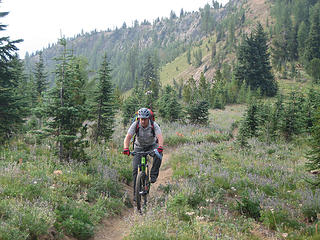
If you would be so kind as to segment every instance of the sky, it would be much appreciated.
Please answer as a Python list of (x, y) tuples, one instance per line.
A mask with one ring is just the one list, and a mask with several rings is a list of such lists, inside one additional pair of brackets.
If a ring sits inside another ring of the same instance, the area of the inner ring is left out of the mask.
[[(197, 11), (208, 3), (212, 6), (212, 0), (0, 0), (0, 12), (9, 12), (9, 15), (0, 19), (0, 23), (8, 25), (6, 31), (2, 31), (0, 37), (9, 36), (11, 40), (23, 39), (24, 41), (16, 45), (19, 49), (20, 58), (24, 58), (26, 52), (31, 53), (44, 48), (48, 47), (48, 44), (56, 43), (60, 37), (73, 37), (82, 31), (86, 32), (90, 32), (96, 29), (98, 31), (110, 29), (120, 28), (125, 21), (128, 28), (133, 25), (134, 20), (141, 22), (145, 19), (152, 23), (154, 19), (164, 17), (169, 17), (172, 9), (179, 17), (181, 9), (188, 12)], [(218, 0), (222, 5), (226, 4), (229, 0)]]

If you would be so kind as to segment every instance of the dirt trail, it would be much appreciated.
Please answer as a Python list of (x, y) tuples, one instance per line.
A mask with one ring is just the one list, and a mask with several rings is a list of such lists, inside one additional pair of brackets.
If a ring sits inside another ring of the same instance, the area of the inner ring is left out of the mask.
[[(111, 217), (104, 219), (102, 223), (97, 230), (95, 236), (90, 240), (120, 240), (130, 233), (130, 226), (136, 215), (136, 210), (135, 206), (134, 208), (128, 209), (122, 212), (121, 216), (117, 216)], [(171, 154), (170, 155), (171, 150), (167, 149), (163, 157), (162, 164), (160, 170), (159, 176), (157, 182), (151, 186), (150, 195), (150, 199), (154, 196), (158, 187), (162, 184), (162, 185), (166, 184), (171, 180), (172, 176), (172, 170), (167, 164)], [(132, 198), (133, 192), (132, 187), (126, 186), (126, 190), (129, 197)]]

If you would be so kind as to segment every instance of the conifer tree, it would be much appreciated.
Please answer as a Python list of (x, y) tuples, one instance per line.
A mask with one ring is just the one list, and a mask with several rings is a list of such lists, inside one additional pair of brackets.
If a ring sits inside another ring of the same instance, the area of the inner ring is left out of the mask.
[(284, 109), (283, 116), (283, 118), (280, 125), (280, 129), (286, 140), (289, 141), (292, 139), (293, 135), (300, 133), (300, 131), (302, 127), (301, 125), (302, 119), (299, 118), (300, 112), (302, 108), (303, 108), (299, 102), (299, 97), (296, 92), (291, 92), (289, 98), (288, 102)]
[(308, 30), (307, 26), (303, 20), (300, 25), (299, 25), (297, 38), (298, 44), (298, 49), (299, 59), (302, 60), (303, 60), (305, 49), (306, 40), (308, 36)]
[(208, 123), (209, 109), (209, 103), (206, 101), (196, 101), (189, 105), (189, 106), (187, 110), (188, 114), (188, 118), (191, 124), (200, 124), (205, 125)]
[(46, 91), (48, 83), (47, 80), (47, 74), (45, 71), (44, 61), (43, 59), (42, 52), (40, 52), (39, 55), (39, 60), (35, 65), (34, 78), (35, 76), (36, 89), (38, 93), (39, 94), (37, 95), (41, 97), (43, 92)]
[(208, 100), (208, 96), (209, 92), (208, 92), (210, 88), (208, 83), (205, 77), (203, 72), (201, 72), (201, 74), (199, 82), (199, 97), (200, 95), (203, 100)]
[(182, 111), (181, 106), (178, 101), (177, 98), (177, 94), (175, 90), (170, 86), (166, 86), (163, 94), (159, 100), (158, 105), (158, 110), (159, 114), (164, 120), (171, 121), (176, 121), (180, 119), (180, 116)]
[(61, 57), (57, 59), (56, 76), (56, 85), (50, 92), (47, 101), (47, 117), (51, 119), (51, 120), (47, 122), (48, 126), (47, 131), (57, 143), (58, 148), (57, 153), (61, 161), (70, 161), (71, 159), (81, 161), (86, 161), (88, 160), (84, 150), (86, 146), (86, 142), (84, 139), (86, 132), (86, 127), (81, 124), (87, 119), (88, 111), (86, 104), (85, 106), (86, 98), (84, 87), (88, 76), (85, 70), (82, 66), (80, 59), (71, 54), (69, 54), (66, 48), (66, 40), (61, 38), (60, 43), (63, 47), (63, 52)]
[(190, 103), (191, 102), (197, 98), (197, 91), (195, 79), (194, 79), (192, 75), (188, 80), (183, 89), (183, 98), (186, 103)]
[(248, 147), (248, 139), (253, 137), (257, 137), (259, 133), (259, 129), (261, 126), (261, 117), (260, 113), (261, 107), (262, 105), (258, 102), (256, 98), (251, 98), (249, 104), (245, 113), (239, 129), (239, 133), (237, 137), (237, 141), (241, 147)]
[[(137, 75), (138, 61), (137, 63), (138, 53), (138, 49), (136, 45), (134, 47), (130, 49), (129, 53), (127, 58), (128, 70), (130, 74), (129, 79), (129, 83), (133, 84), (136, 79)], [(129, 86), (132, 87), (132, 86), (133, 85)]]
[(316, 58), (320, 59), (320, 15), (319, 17), (320, 11), (320, 3), (317, 3), (314, 7), (312, 16), (311, 17), (311, 25), (307, 41), (306, 42), (305, 57), (307, 62), (310, 62), (312, 59)]
[(280, 129), (280, 125), (283, 120), (284, 112), (284, 105), (283, 101), (284, 97), (282, 94), (278, 94), (277, 96), (277, 100), (274, 105), (271, 113), (270, 120), (270, 124), (269, 131), (268, 135), (269, 135), (271, 139), (275, 139), (279, 134)]
[(318, 58), (313, 58), (310, 62), (308, 66), (307, 67), (307, 71), (312, 78), (314, 83), (320, 83), (320, 59)]
[(307, 94), (307, 97), (304, 111), (305, 113), (305, 123), (306, 131), (309, 133), (313, 132), (312, 131), (313, 124), (314, 122), (315, 114), (317, 111), (319, 105), (320, 107), (320, 93), (314, 88), (310, 88)]
[(251, 33), (250, 37), (246, 37), (243, 43), (239, 48), (238, 57), (238, 64), (235, 71), (235, 76), (238, 83), (240, 87), (243, 81), (254, 90), (260, 88), (263, 94), (269, 96), (274, 96), (277, 91), (277, 85), (273, 76), (271, 72), (271, 68), (269, 60), (269, 57), (266, 34), (264, 33), (262, 25), (259, 23), (256, 29)]
[(154, 104), (159, 95), (160, 87), (160, 79), (158, 66), (156, 62), (156, 59), (152, 59), (150, 55), (149, 55), (145, 64), (143, 68), (142, 78), (143, 88), (148, 96), (147, 101), (148, 99), (148, 106), (152, 109), (155, 107)]
[(191, 64), (191, 52), (190, 48), (188, 48), (187, 55), (187, 60), (188, 64)]
[(207, 3), (204, 7), (203, 11), (201, 13), (201, 27), (203, 31), (204, 31), (206, 35), (212, 30), (211, 21), (212, 23), (211, 18), (212, 18), (210, 12), (210, 5), (208, 4)]
[[(313, 171), (319, 171), (320, 169), (320, 108), (318, 108), (315, 114), (313, 125), (311, 132), (311, 139), (309, 143), (310, 147), (310, 150), (307, 155), (308, 160), (307, 164), (308, 170)], [(318, 188), (320, 185), (320, 177), (317, 177), (316, 181), (314, 183)]]
[[(6, 141), (10, 137), (12, 133), (16, 132), (20, 127), (23, 122), (24, 115), (23, 112), (23, 107), (21, 104), (22, 95), (21, 97), (16, 90), (19, 85), (19, 79), (21, 79), (21, 62), (18, 58), (17, 53), (16, 53), (18, 49), (15, 45), (23, 40), (11, 41), (9, 37), (1, 37), (0, 40), (0, 143)], [(0, 24), (0, 32), (5, 31), (7, 26), (1, 23)], [(0, 19), (8, 15), (8, 12), (0, 12)]]
[(103, 138), (106, 141), (110, 139), (114, 130), (114, 114), (115, 116), (114, 92), (113, 87), (111, 81), (111, 70), (108, 63), (107, 59), (107, 55), (105, 53), (99, 72), (99, 74), (97, 90), (95, 92), (95, 99), (96, 103), (95, 110), (97, 118), (97, 127), (95, 135), (95, 139), (97, 142), (99, 138)]

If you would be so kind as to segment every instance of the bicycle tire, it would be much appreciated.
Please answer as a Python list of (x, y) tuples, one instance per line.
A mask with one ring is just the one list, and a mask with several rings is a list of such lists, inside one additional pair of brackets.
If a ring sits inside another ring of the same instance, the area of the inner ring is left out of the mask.
[(144, 173), (142, 172), (140, 172), (137, 176), (135, 189), (136, 199), (137, 208), (141, 213), (142, 201), (141, 201), (143, 197), (144, 203), (142, 204), (146, 205), (147, 203), (147, 194), (143, 192), (145, 192), (146, 181), (146, 177)]

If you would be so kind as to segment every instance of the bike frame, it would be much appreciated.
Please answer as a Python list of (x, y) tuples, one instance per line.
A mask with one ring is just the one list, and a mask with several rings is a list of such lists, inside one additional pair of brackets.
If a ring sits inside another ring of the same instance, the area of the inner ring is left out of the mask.
[(136, 174), (139, 174), (139, 172), (143, 172), (145, 176), (147, 181), (148, 181), (149, 183), (150, 179), (149, 180), (150, 176), (149, 163), (148, 165), (149, 161), (149, 158), (147, 154), (146, 156), (142, 156), (141, 159), (140, 163), (138, 167), (138, 173)]
[[(140, 154), (141, 156), (140, 165), (139, 163), (137, 176), (136, 187), (135, 185), (137, 207), (141, 214), (141, 197), (143, 197), (144, 201), (144, 206), (146, 206), (147, 202), (147, 196), (149, 192), (150, 182), (150, 172), (148, 163), (149, 159), (155, 155), (156, 155), (161, 158), (163, 157), (158, 153), (158, 152), (155, 148), (154, 150), (146, 152), (134, 152), (130, 153), (133, 155)], [(142, 183), (143, 189), (141, 187), (141, 183)], [(139, 181), (143, 181), (143, 184), (142, 182)]]

